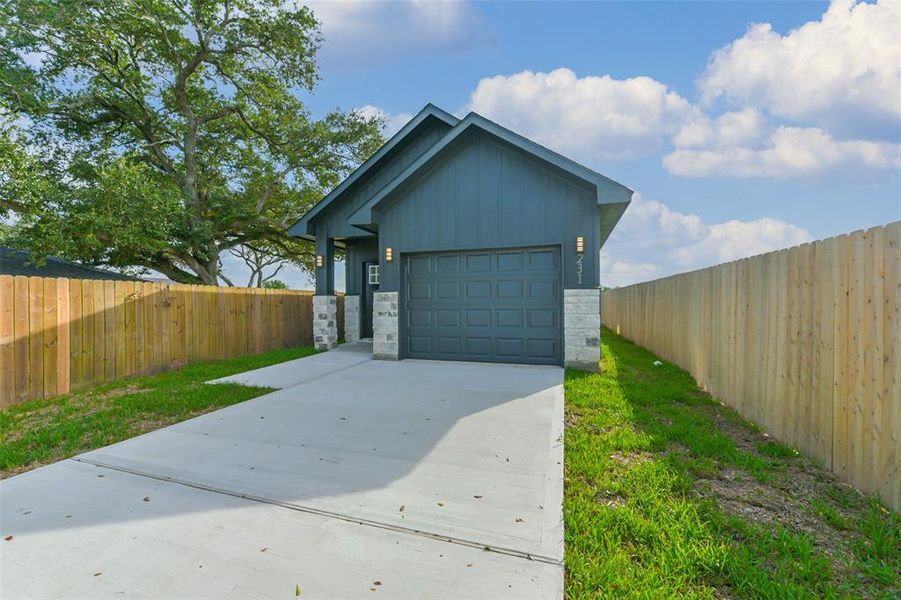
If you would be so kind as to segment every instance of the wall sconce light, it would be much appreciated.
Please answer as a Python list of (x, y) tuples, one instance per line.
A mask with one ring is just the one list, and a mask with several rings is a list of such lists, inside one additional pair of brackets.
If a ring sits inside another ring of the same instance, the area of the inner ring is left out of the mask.
[(324, 257), (321, 255), (317, 255), (316, 258), (316, 267), (321, 269), (324, 265)]
[(385, 258), (386, 262), (392, 262), (393, 260), (393, 248), (391, 247), (386, 247), (385, 250)]
[(576, 252), (580, 254), (584, 253), (584, 237), (580, 236), (579, 235), (576, 239)]

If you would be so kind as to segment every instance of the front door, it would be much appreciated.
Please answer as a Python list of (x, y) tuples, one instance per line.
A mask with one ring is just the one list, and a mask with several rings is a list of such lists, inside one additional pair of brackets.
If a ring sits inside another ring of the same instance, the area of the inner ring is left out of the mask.
[[(378, 289), (378, 273), (377, 271), (378, 263), (372, 262), (363, 262), (363, 279), (362, 286), (363, 292), (361, 306), (361, 338), (373, 338), (373, 292)], [(376, 266), (375, 272), (370, 268)]]

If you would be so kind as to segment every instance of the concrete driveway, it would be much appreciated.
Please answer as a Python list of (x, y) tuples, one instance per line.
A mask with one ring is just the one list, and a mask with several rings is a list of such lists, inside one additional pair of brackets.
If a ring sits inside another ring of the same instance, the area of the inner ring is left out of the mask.
[(562, 598), (563, 570), (562, 484), (563, 424), (562, 368), (421, 361), (382, 362), (369, 360), (369, 346), (360, 344), (230, 378), (284, 387), (279, 391), (1, 482), (2, 536), (14, 539), (0, 542), (0, 597), (141, 597), (294, 598), (298, 585), (304, 598)]

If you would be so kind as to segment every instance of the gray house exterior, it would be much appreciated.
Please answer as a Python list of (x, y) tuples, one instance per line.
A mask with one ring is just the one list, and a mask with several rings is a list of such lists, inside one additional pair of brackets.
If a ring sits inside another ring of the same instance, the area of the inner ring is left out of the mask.
[(318, 349), (329, 349), (337, 343), (334, 267), (335, 248), (344, 249), (346, 261), (345, 336), (348, 342), (372, 336), (374, 357), (382, 359), (416, 358), (563, 365), (596, 370), (600, 356), (599, 251), (630, 202), (633, 191), (472, 112), (461, 120), (430, 104), (290, 229), (291, 235), (315, 241), (317, 254), (314, 335)]

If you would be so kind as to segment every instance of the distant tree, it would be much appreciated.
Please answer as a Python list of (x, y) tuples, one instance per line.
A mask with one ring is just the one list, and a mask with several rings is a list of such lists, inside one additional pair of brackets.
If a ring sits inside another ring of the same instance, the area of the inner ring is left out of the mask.
[(282, 281), (277, 279), (274, 279), (267, 281), (263, 284), (262, 288), (273, 289), (289, 289), (288, 285)]
[(310, 244), (294, 239), (287, 248), (276, 248), (254, 244), (249, 244), (230, 249), (230, 253), (234, 256), (241, 259), (250, 270), (250, 275), (246, 287), (265, 287), (265, 283), (275, 278), (282, 269), (290, 263), (300, 267), (308, 272), (312, 271), (315, 254)]
[(275, 255), (304, 264), (302, 243), (288, 237), (285, 229), (382, 143), (378, 122), (354, 112), (333, 111), (315, 120), (297, 94), (312, 91), (318, 79), (315, 57), (320, 41), (318, 24), (309, 8), (285, 0), (9, 0), (0, 3), (0, 109), (9, 124), (0, 135), (0, 217), (15, 215), (17, 240), (37, 254), (51, 253), (93, 264), (156, 269), (175, 281), (217, 284), (222, 278), (220, 253), (247, 245), (268, 249)]

